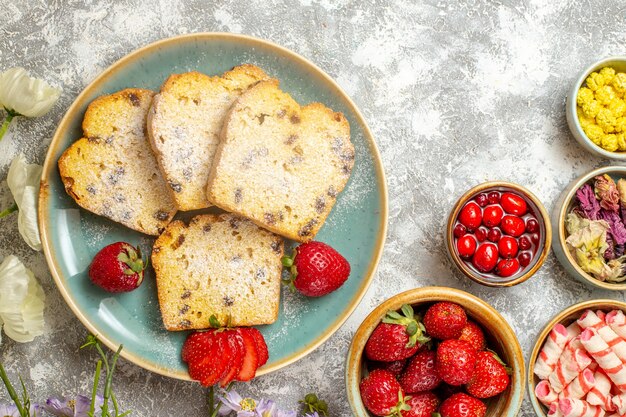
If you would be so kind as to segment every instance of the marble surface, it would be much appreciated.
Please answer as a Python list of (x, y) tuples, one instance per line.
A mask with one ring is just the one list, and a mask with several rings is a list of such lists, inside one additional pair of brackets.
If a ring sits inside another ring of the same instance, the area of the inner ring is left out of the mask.
[[(497, 308), (515, 329), (527, 358), (540, 328), (556, 313), (575, 302), (596, 298), (624, 299), (623, 294), (590, 289), (567, 276), (552, 254), (538, 274), (525, 283), (509, 289), (491, 289), (471, 283), (458, 273), (446, 256), (443, 236), (447, 214), (456, 198), (473, 185), (486, 180), (504, 179), (526, 185), (550, 208), (567, 182), (595, 167), (612, 163), (589, 155), (573, 141), (565, 123), (564, 105), (566, 92), (581, 69), (600, 57), (623, 53), (625, 5), (618, 0), (575, 2), (564, 0), (493, 1), (385, 0), (362, 2), (353, 0), (247, 1), (212, 1), (120, 0), (111, 5), (89, 0), (46, 1), (2, 2), (0, 9), (0, 69), (19, 65), (63, 88), (62, 98), (51, 113), (37, 120), (18, 119), (0, 145), (0, 178), (5, 178), (10, 160), (21, 151), (29, 160), (42, 163), (57, 123), (78, 93), (102, 70), (127, 53), (150, 42), (182, 33), (219, 31), (243, 33), (273, 41), (307, 57), (336, 79), (362, 110), (374, 134), (383, 157), (389, 189), (389, 228), (386, 246), (375, 280), (357, 310), (340, 330), (321, 347), (294, 365), (237, 388), (250, 396), (272, 398), (286, 408), (296, 408), (298, 399), (313, 390), (328, 402), (333, 416), (351, 416), (344, 389), (344, 359), (353, 333), (367, 313), (385, 299), (403, 290), (428, 285), (441, 285), (459, 288), (481, 297)], [(88, 392), (95, 361), (94, 354), (77, 350), (87, 333), (63, 301), (50, 276), (42, 253), (33, 252), (19, 237), (15, 218), (0, 219), (0, 258), (15, 253), (33, 270), (47, 292), (46, 332), (33, 343), (17, 344), (5, 337), (0, 349), (0, 357), (13, 378), (20, 372), (34, 399)], [(120, 403), (135, 416), (206, 415), (206, 392), (199, 385), (154, 375), (121, 359), (114, 384)], [(520, 416), (534, 415), (527, 399)], [(9, 399), (0, 389), (0, 403)]]

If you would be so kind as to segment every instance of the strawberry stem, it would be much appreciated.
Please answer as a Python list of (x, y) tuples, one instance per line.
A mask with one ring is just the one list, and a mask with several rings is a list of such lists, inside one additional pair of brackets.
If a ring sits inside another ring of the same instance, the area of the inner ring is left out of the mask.
[(418, 320), (419, 316), (415, 315), (413, 308), (409, 304), (405, 304), (401, 307), (402, 315), (396, 311), (389, 311), (382, 321), (383, 323), (392, 324), (396, 324), (404, 326), (409, 337), (409, 341), (406, 346), (408, 348), (415, 346), (418, 342), (421, 346), (431, 340), (425, 333), (425, 326)]

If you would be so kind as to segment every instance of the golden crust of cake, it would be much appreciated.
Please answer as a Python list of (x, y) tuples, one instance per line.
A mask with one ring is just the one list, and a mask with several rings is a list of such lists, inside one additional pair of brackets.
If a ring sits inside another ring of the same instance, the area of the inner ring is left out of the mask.
[(181, 221), (172, 222), (154, 244), (152, 255), (152, 264), (156, 273), (158, 296), (164, 325), (167, 330), (204, 329), (210, 327), (209, 318), (214, 314), (222, 325), (249, 326), (273, 323), (277, 319), (280, 299), (281, 271), (281, 259), (284, 249), (283, 238), (257, 226), (247, 219), (232, 214), (212, 215), (195, 216), (188, 225)]
[(95, 99), (88, 107), (83, 122), (83, 137), (73, 144), (63, 153), (58, 162), (59, 171), (67, 193), (82, 207), (96, 214), (103, 216), (137, 231), (151, 235), (158, 235), (172, 219), (177, 211), (176, 206), (159, 171), (157, 163), (145, 133), (146, 118), (154, 93), (148, 90), (138, 89), (128, 89)]
[(253, 65), (245, 64), (234, 68), (220, 76), (210, 76), (197, 72), (171, 75), (164, 83), (159, 94), (155, 95), (148, 119), (148, 132), (151, 144), (159, 162), (159, 166), (179, 209), (184, 211), (205, 208), (211, 205), (206, 196), (206, 187), (210, 169), (216, 149), (219, 143), (219, 136), (225, 116), (232, 104), (243, 92), (256, 83), (269, 78), (261, 69)]
[(302, 107), (287, 94), (280, 90), (276, 80), (259, 82), (239, 97), (226, 117), (221, 134), (221, 140), (211, 169), (207, 190), (208, 199), (219, 207), (251, 219), (257, 224), (278, 234), (297, 241), (304, 242), (312, 240), (325, 221), (333, 206), (339, 193), (344, 189), (354, 164), (355, 153), (350, 138), (349, 124), (343, 114), (334, 111), (317, 102)]

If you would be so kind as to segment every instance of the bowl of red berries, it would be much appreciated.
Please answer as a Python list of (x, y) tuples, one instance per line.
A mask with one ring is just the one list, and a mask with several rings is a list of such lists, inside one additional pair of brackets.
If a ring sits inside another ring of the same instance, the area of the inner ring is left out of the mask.
[(523, 355), (517, 338), (506, 320), (489, 304), (466, 292), (446, 287), (424, 287), (399, 294), (382, 303), (365, 319), (355, 334), (348, 352), (346, 371), (347, 394), (354, 415), (360, 417), (383, 416), (412, 417), (429, 417), (435, 413), (442, 417), (513, 417), (518, 414), (524, 394), (525, 369)]
[(458, 201), (450, 213), (447, 226), (447, 242), (448, 252), (454, 263), (465, 276), (481, 284), (494, 287), (515, 285), (525, 281), (537, 271), (545, 261), (551, 245), (551, 234), (550, 219), (543, 205), (536, 196), (526, 189), (516, 184), (498, 181), (482, 183), (466, 192)]

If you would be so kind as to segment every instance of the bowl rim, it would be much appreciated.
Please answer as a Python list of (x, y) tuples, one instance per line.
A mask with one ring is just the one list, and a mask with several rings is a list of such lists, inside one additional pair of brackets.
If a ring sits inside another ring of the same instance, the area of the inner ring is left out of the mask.
[(567, 118), (571, 119), (569, 125), (572, 132), (576, 139), (581, 140), (595, 153), (606, 158), (617, 160), (626, 161), (626, 151), (618, 152), (607, 151), (600, 146), (591, 141), (582, 128), (577, 115), (577, 108), (576, 97), (580, 89), (588, 76), (593, 72), (606, 66), (615, 61), (623, 61), (626, 65), (626, 55), (613, 55), (601, 59), (590, 64), (579, 74), (574, 83), (567, 98), (566, 110)]
[(622, 283), (609, 283), (600, 281), (587, 273), (581, 268), (572, 256), (566, 245), (565, 228), (565, 219), (568, 213), (568, 207), (577, 190), (595, 176), (616, 171), (624, 174), (626, 180), (626, 166), (609, 165), (604, 167), (597, 168), (579, 177), (570, 183), (566, 189), (569, 190), (566, 195), (561, 206), (558, 209), (557, 224), (559, 242), (563, 249), (564, 256), (577, 273), (581, 277), (594, 286), (605, 289), (615, 291), (626, 291), (626, 281)]
[(571, 305), (555, 315), (543, 328), (536, 340), (528, 360), (528, 364), (527, 381), (529, 397), (534, 410), (537, 416), (542, 417), (548, 417), (545, 411), (545, 406), (539, 402), (534, 393), (536, 385), (534, 371), (534, 365), (540, 349), (543, 347), (544, 342), (550, 332), (555, 325), (563, 320), (568, 316), (572, 314), (589, 308), (598, 307), (602, 305), (609, 305), (613, 307), (618, 308), (626, 312), (626, 302), (610, 299), (592, 299)]
[(512, 362), (516, 364), (514, 368), (514, 375), (518, 375), (515, 386), (510, 386), (511, 392), (507, 400), (507, 414), (501, 417), (515, 417), (519, 413), (525, 394), (526, 367), (521, 346), (513, 329), (502, 315), (492, 306), (485, 301), (467, 292), (449, 287), (429, 286), (409, 290), (399, 293), (383, 301), (372, 310), (361, 323), (353, 336), (347, 355), (345, 363), (345, 380), (347, 397), (354, 415), (358, 417), (370, 417), (363, 404), (360, 396), (359, 387), (364, 346), (367, 340), (386, 312), (390, 310), (397, 310), (404, 304), (425, 303), (450, 300), (462, 304), (470, 304), (482, 312), (490, 314), (507, 341), (511, 343)]
[[(90, 93), (96, 89), (120, 68), (162, 48), (198, 41), (233, 41), (248, 45), (252, 48), (263, 48), (280, 56), (287, 57), (322, 78), (337, 94), (354, 114), (358, 124), (362, 127), (364, 138), (374, 159), (374, 168), (380, 190), (379, 210), (380, 228), (376, 236), (377, 240), (373, 254), (366, 268), (361, 285), (357, 290), (353, 299), (343, 314), (334, 319), (326, 332), (314, 341), (270, 366), (265, 365), (256, 372), (257, 377), (273, 372), (292, 364), (308, 355), (328, 340), (345, 322), (354, 312), (362, 300), (374, 278), (383, 253), (388, 229), (389, 201), (387, 183), (383, 161), (374, 136), (363, 114), (355, 102), (333, 78), (312, 61), (289, 49), (273, 42), (253, 36), (223, 32), (194, 32), (163, 38), (149, 43), (133, 50), (114, 60), (81, 90), (71, 103), (58, 123), (46, 155), (41, 176), (38, 204), (38, 222), (44, 255), (55, 285), (77, 319), (107, 347), (114, 351), (119, 347), (109, 335), (101, 332), (91, 322), (74, 301), (63, 282), (48, 228), (49, 224), (46, 208), (51, 197), (47, 178), (56, 168), (56, 161), (53, 157), (61, 144), (60, 138), (64, 133), (72, 116), (87, 99)], [(187, 371), (173, 371), (139, 355), (123, 349), (120, 356), (136, 365), (154, 373), (173, 378), (192, 381)]]
[[(541, 201), (529, 190), (521, 185), (505, 181), (488, 181), (479, 184), (471, 188), (462, 195), (457, 201), (450, 212), (448, 219), (446, 233), (446, 243), (449, 254), (457, 268), (467, 277), (480, 284), (491, 287), (508, 287), (516, 285), (525, 281), (535, 274), (544, 263), (550, 251), (552, 239), (552, 229), (550, 221), (550, 216)], [(462, 207), (475, 195), (485, 190), (498, 187), (508, 188), (521, 194), (532, 202), (536, 206), (543, 221), (544, 229), (544, 243), (540, 255), (534, 260), (534, 264), (528, 270), (518, 277), (509, 281), (495, 282), (485, 280), (469, 268), (456, 252), (453, 233), (454, 224)]]

